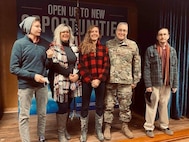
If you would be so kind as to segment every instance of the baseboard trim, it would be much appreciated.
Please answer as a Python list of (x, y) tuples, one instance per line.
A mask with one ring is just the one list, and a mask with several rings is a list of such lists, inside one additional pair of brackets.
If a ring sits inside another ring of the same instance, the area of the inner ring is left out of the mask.
[(4, 113), (17, 113), (18, 111), (18, 107), (14, 107), (12, 108), (6, 108), (4, 109)]

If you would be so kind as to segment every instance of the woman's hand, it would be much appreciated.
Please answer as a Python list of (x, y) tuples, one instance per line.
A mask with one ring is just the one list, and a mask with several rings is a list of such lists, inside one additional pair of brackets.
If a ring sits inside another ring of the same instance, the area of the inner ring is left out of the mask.
[(99, 79), (95, 79), (91, 81), (91, 84), (93, 88), (97, 88), (101, 82)]
[(54, 53), (54, 49), (53, 48), (49, 48), (46, 52), (47, 56), (47, 58), (52, 58)]
[(72, 82), (77, 82), (79, 78), (78, 74), (70, 74), (69, 76), (69, 80)]

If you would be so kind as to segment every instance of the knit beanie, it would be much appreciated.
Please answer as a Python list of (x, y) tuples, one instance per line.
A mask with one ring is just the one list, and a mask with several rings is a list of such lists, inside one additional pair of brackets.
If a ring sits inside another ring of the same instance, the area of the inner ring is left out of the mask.
[(31, 29), (32, 24), (36, 18), (37, 17), (32, 17), (30, 16), (26, 18), (19, 24), (19, 26), (22, 30), (24, 33), (29, 34)]

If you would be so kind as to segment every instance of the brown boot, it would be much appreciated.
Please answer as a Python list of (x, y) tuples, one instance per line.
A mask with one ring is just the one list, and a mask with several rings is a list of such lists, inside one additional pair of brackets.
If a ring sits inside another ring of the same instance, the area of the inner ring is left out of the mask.
[(111, 140), (111, 136), (110, 131), (111, 125), (109, 123), (105, 123), (104, 137), (106, 140)]
[(128, 125), (128, 123), (123, 123), (122, 126), (122, 132), (130, 139), (134, 138), (133, 133), (129, 130)]

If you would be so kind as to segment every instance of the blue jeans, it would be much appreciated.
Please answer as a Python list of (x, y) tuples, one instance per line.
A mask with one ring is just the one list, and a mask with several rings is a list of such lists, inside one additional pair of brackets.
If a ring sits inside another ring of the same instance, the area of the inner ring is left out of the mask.
[(38, 136), (44, 136), (45, 134), (46, 116), (46, 107), (48, 99), (48, 89), (46, 85), (45, 87), (41, 88), (32, 88), (20, 89), (18, 90), (19, 104), (19, 110), (20, 108), (19, 115), (19, 131), (21, 138), (22, 142), (30, 142), (29, 125), (30, 112), (31, 102), (34, 94), (35, 94), (37, 110), (38, 120), (37, 126), (37, 130)]
[[(81, 115), (83, 118), (87, 117), (89, 108), (90, 99), (93, 87), (92, 87), (90, 83), (86, 84), (88, 83), (82, 83), (82, 102)], [(105, 88), (105, 82), (101, 82), (97, 88), (94, 88), (96, 101), (95, 107), (96, 109), (96, 113), (100, 116), (102, 116), (104, 111), (104, 104)]]

